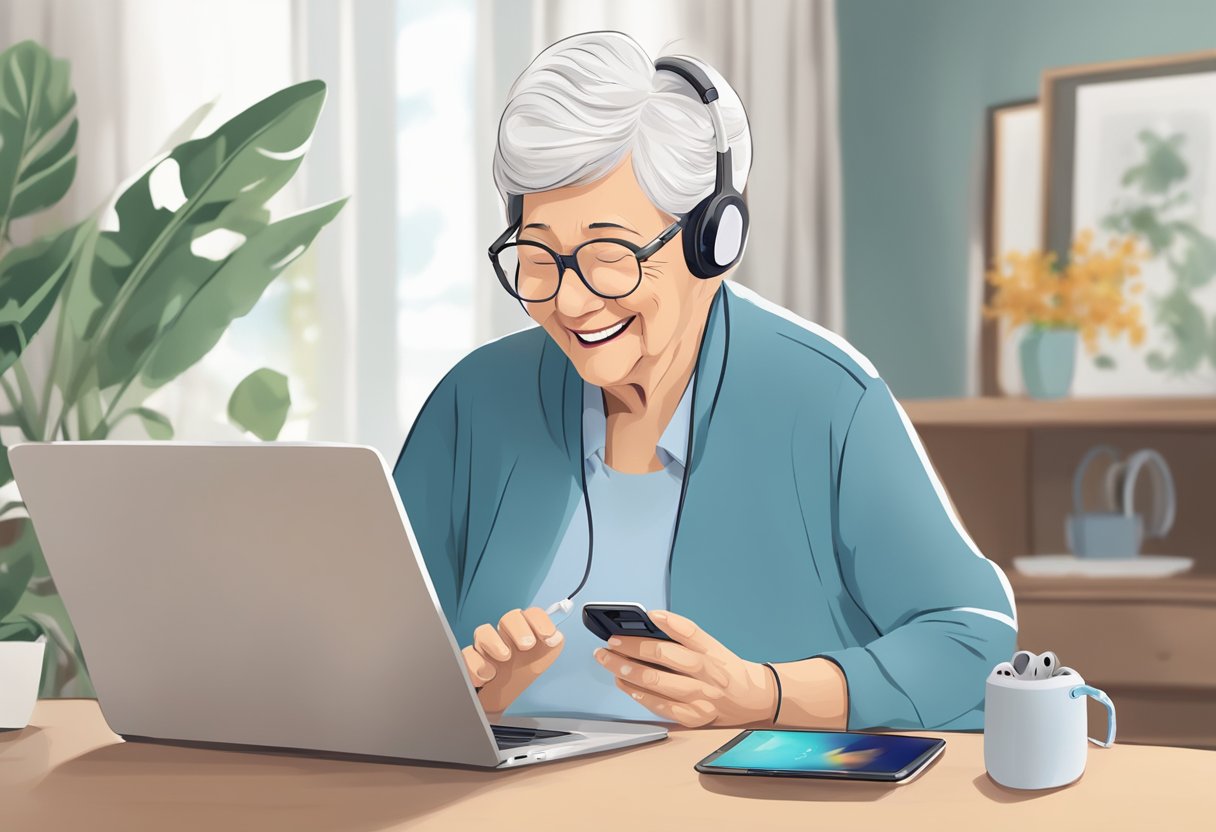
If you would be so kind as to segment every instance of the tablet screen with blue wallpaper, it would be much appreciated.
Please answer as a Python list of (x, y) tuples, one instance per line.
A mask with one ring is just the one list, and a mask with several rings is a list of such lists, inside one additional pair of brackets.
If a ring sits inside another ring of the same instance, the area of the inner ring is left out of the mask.
[(932, 738), (828, 732), (757, 730), (749, 732), (736, 743), (703, 764), (708, 768), (809, 772), (855, 772), (892, 773), (902, 771), (942, 742)]

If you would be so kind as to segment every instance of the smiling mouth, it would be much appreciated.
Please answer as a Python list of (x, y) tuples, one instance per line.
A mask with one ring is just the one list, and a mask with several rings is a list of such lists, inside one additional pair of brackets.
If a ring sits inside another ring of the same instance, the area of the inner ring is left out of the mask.
[(624, 332), (636, 317), (636, 315), (609, 327), (593, 331), (581, 331), (570, 330), (583, 347), (595, 347), (611, 341)]

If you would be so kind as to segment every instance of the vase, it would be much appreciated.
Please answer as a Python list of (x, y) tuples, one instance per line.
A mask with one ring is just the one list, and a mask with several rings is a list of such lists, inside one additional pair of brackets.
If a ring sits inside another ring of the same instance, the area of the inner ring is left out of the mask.
[(1077, 329), (1033, 326), (1027, 331), (1020, 344), (1020, 356), (1022, 372), (1026, 390), (1031, 397), (1039, 399), (1056, 399), (1068, 395), (1075, 368), (1078, 337)]

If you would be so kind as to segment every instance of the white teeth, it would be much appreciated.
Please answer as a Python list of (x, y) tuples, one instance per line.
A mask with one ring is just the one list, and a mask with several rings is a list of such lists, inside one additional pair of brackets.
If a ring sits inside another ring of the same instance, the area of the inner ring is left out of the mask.
[(627, 320), (602, 330), (590, 333), (575, 333), (577, 338), (584, 343), (596, 343), (607, 339), (615, 335), (622, 330), (629, 320)]

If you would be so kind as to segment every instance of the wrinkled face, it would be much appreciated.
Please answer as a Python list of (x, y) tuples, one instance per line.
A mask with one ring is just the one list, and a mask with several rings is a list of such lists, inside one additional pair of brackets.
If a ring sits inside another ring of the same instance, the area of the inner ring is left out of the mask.
[[(594, 294), (572, 270), (565, 270), (557, 296), (547, 302), (523, 304), (528, 314), (542, 326), (569, 357), (584, 380), (601, 388), (639, 382), (652, 370), (665, 366), (663, 360), (691, 335), (695, 337), (722, 278), (700, 280), (689, 272), (682, 252), (682, 232), (642, 263), (642, 279), (636, 290), (624, 297), (610, 300)], [(586, 185), (565, 187), (524, 196), (522, 224), (519, 239), (539, 242), (566, 256), (585, 240), (612, 238), (629, 241), (640, 247), (650, 242), (677, 219), (655, 207), (638, 184), (629, 158), (605, 177)]]

